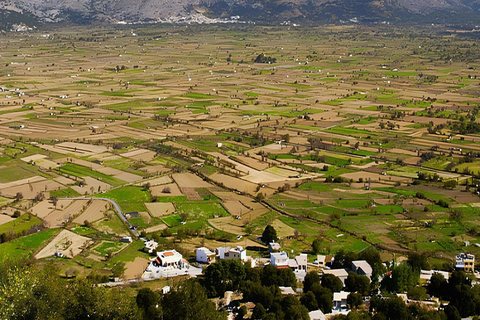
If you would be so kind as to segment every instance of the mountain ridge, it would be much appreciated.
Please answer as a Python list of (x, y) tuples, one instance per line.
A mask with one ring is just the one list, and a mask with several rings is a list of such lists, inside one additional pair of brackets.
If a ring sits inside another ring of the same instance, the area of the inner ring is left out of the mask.
[(134, 23), (143, 22), (157, 22), (174, 17), (187, 17), (193, 14), (204, 14), (210, 18), (228, 18), (232, 16), (240, 16), (241, 20), (258, 22), (268, 24), (274, 24), (289, 20), (301, 23), (337, 23), (341, 21), (355, 19), (361, 22), (378, 22), (383, 21), (425, 23), (443, 23), (480, 24), (480, 0), (316, 0), (158, 0), (5, 0), (0, 5), (4, 12), (8, 12), (17, 19), (24, 15), (44, 23), (63, 22), (70, 22), (75, 24), (130, 22)]

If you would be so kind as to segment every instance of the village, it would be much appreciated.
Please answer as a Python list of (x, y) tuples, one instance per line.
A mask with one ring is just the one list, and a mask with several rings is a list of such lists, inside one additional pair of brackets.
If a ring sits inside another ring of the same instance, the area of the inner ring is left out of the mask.
[[(477, 296), (478, 265), (474, 258), (480, 254), (479, 210), (480, 206), (480, 172), (478, 72), (480, 58), (470, 33), (460, 33), (428, 25), (429, 35), (414, 29), (389, 26), (330, 26), (310, 28), (297, 26), (203, 26), (195, 27), (119, 25), (111, 29), (66, 29), (47, 33), (37, 30), (0, 34), (0, 51), (4, 66), (0, 71), (0, 261), (27, 261), (41, 270), (53, 267), (55, 279), (69, 283), (88, 283), (114, 294), (136, 296), (140, 291), (160, 301), (194, 285), (218, 314), (243, 319), (307, 319), (306, 312), (311, 319), (386, 315), (393, 305), (408, 313), (433, 317), (433, 312), (469, 317), (480, 313), (469, 301)], [(152, 309), (144, 308), (141, 318), (147, 318)]]

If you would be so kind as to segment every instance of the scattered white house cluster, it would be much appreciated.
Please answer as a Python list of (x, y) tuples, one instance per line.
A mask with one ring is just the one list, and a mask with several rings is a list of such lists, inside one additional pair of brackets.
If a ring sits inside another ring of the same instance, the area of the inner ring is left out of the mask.
[(201, 263), (213, 263), (216, 259), (223, 260), (227, 260), (231, 259), (240, 260), (243, 262), (251, 261), (253, 268), (256, 264), (256, 261), (246, 254), (248, 252), (243, 247), (237, 246), (236, 248), (226, 247), (219, 247), (215, 249), (215, 251), (209, 249), (204, 247), (198, 248), (196, 250), (196, 260)]
[(281, 252), (272, 252), (270, 255), (270, 263), (278, 268), (291, 268), (293, 271), (298, 272), (302, 271), (306, 273), (307, 271), (307, 266), (308, 254), (301, 254), (292, 259), (289, 258), (288, 253), (283, 251)]
[(158, 252), (157, 253), (156, 257), (152, 259), (150, 263), (144, 272), (142, 276), (143, 279), (148, 280), (163, 278), (173, 277), (183, 275), (197, 276), (203, 273), (201, 269), (190, 266), (180, 253), (175, 250), (168, 250), (164, 251)]

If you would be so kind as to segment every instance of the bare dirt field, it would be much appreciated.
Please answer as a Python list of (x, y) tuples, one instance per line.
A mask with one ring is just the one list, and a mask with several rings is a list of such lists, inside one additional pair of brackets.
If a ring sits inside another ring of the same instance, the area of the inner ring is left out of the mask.
[(246, 181), (240, 179), (216, 172), (210, 176), (208, 177), (218, 183), (220, 183), (231, 189), (235, 189), (241, 192), (244, 192), (249, 194), (253, 194), (257, 187), (257, 184)]
[(146, 229), (145, 230), (146, 233), (152, 233), (160, 231), (165, 229), (169, 227), (168, 226), (164, 224), (160, 224), (152, 227), (150, 227)]
[(160, 217), (170, 215), (175, 211), (176, 211), (175, 207), (172, 203), (168, 202), (164, 203), (160, 202), (156, 202), (152, 203), (145, 203), (145, 205), (147, 209), (153, 217)]
[(0, 214), (0, 225), (7, 223), (11, 221), (15, 220), (15, 219), (8, 215), (4, 214)]
[(83, 247), (87, 247), (93, 243), (89, 238), (78, 235), (70, 231), (66, 230), (62, 230), (49, 244), (38, 253), (36, 254), (35, 258), (40, 259), (53, 256), (55, 252), (63, 253), (63, 255), (67, 257), (72, 258), (79, 254), (82, 250)]
[(37, 216), (42, 219), (46, 217), (49, 214), (55, 209), (54, 205), (48, 200), (43, 200), (30, 209), (30, 211), (32, 214)]
[[(151, 186), (150, 191), (152, 195), (152, 196), (156, 197), (161, 196), (179, 196), (183, 195), (176, 183), (172, 183), (170, 184), (163, 185), (152, 187)], [(169, 192), (163, 192), (167, 190), (169, 190)]]
[(191, 173), (181, 173), (179, 174), (175, 174), (174, 173), (173, 178), (180, 188), (207, 188), (211, 187), (211, 185), (204, 181), (199, 177)]
[(144, 258), (140, 258), (138, 257), (132, 262), (127, 262), (125, 266), (125, 270), (123, 278), (126, 280), (137, 279), (141, 278), (142, 275), (145, 270), (150, 263), (150, 261)]
[(168, 176), (164, 176), (162, 177), (161, 177), (145, 181), (138, 183), (137, 185), (143, 186), (144, 184), (149, 183), (151, 187), (161, 185), (172, 183), (172, 179)]
[(18, 192), (22, 193), (25, 199), (33, 199), (40, 192), (45, 193), (48, 198), (48, 191), (58, 190), (66, 187), (52, 180), (48, 180), (44, 181), (16, 186), (8, 188), (0, 189), (0, 193), (7, 197), (14, 198)]
[(104, 213), (109, 208), (105, 206), (109, 203), (108, 202), (103, 200), (93, 200), (91, 204), (87, 207), (83, 213), (75, 219), (74, 220), (73, 222), (80, 224), (84, 223), (84, 221), (94, 222), (95, 221), (104, 217)]
[(43, 177), (39, 176), (35, 176), (30, 178), (18, 180), (6, 183), (0, 183), (0, 190), (5, 189), (11, 188), (16, 186), (20, 186), (25, 184), (37, 182), (47, 180)]
[(194, 188), (181, 187), (180, 189), (182, 193), (186, 196), (188, 200), (202, 200), (202, 198)]
[(98, 180), (90, 177), (84, 177), (85, 185), (81, 187), (79, 186), (72, 186), (71, 188), (76, 191), (81, 195), (86, 194), (84, 193), (91, 194), (96, 193), (100, 191), (106, 191), (112, 188), (112, 186), (111, 185)]
[(137, 181), (142, 179), (142, 177), (138, 175), (126, 172), (120, 172), (122, 173), (115, 174), (114, 177), (121, 180), (129, 182), (129, 183)]
[(232, 215), (237, 215), (241, 216), (244, 214), (249, 212), (250, 210), (241, 203), (238, 201), (226, 201), (221, 205)]
[(232, 217), (223, 217), (221, 218), (217, 218), (208, 220), (211, 225), (217, 229), (222, 231), (227, 232), (238, 235), (242, 235), (244, 232), (241, 226), (238, 226), (231, 223), (238, 221), (239, 221)]

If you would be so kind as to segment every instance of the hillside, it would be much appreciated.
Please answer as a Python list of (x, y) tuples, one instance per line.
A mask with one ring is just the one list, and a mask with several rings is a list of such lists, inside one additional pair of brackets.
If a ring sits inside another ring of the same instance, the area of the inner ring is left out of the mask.
[[(0, 3), (0, 8), (15, 12), (14, 22), (25, 22), (24, 15), (31, 15), (44, 22), (59, 22), (63, 21), (76, 24), (103, 23), (113, 23), (121, 21), (132, 22), (155, 22), (195, 16), (202, 14), (214, 19), (219, 18), (228, 18), (232, 16), (240, 16), (240, 20), (274, 24), (278, 24), (288, 20), (301, 23), (340, 23), (344, 21), (373, 22), (387, 21), (391, 22), (426, 23), (451, 23), (473, 25), (480, 23), (480, 0), (422, 0), (418, 1), (406, 0), (321, 0), (317, 1), (309, 0), (258, 0), (254, 2), (245, 0), (146, 0), (138, 1), (118, 0), (8, 0)], [(13, 19), (2, 19), (4, 25), (9, 23)]]

